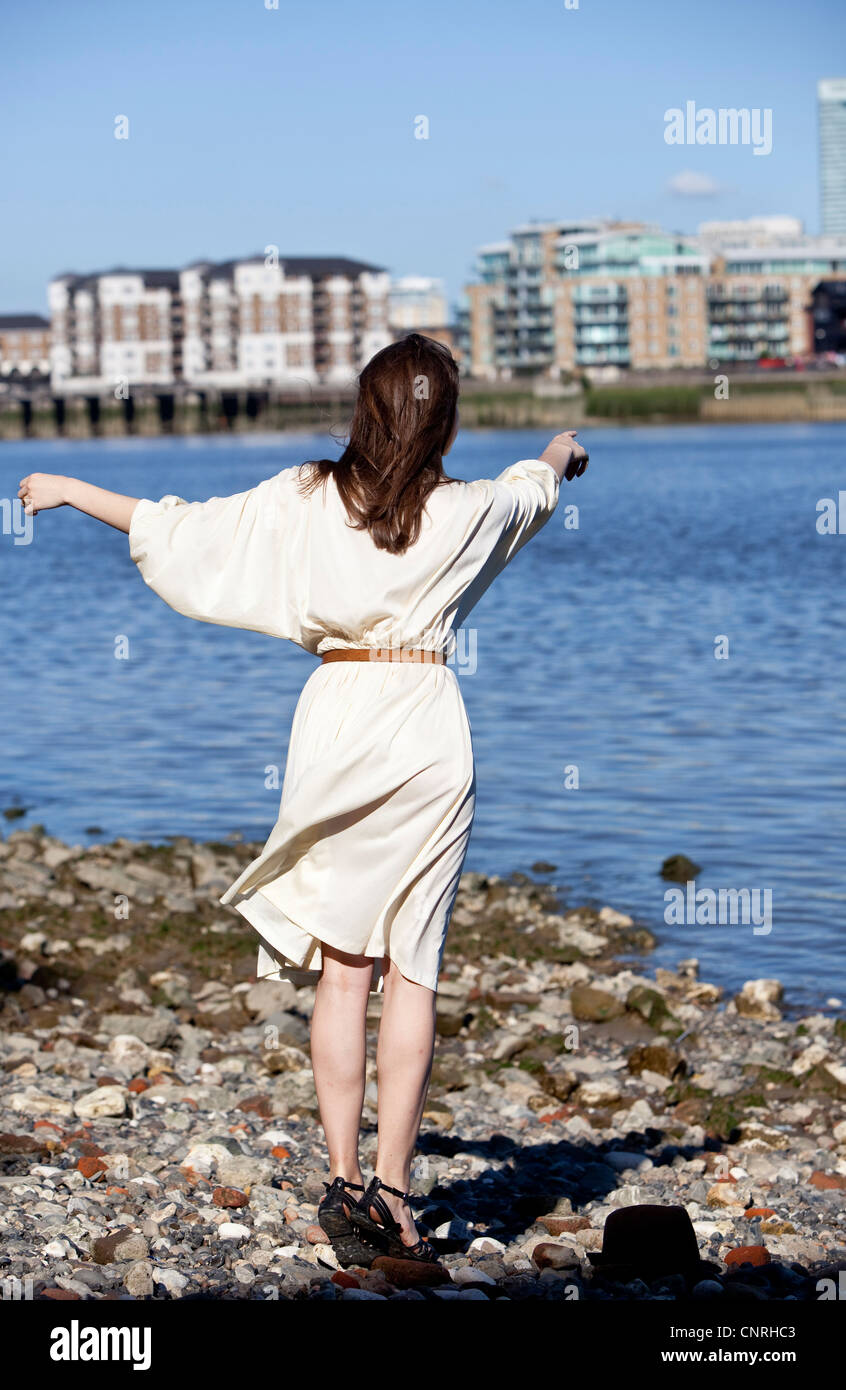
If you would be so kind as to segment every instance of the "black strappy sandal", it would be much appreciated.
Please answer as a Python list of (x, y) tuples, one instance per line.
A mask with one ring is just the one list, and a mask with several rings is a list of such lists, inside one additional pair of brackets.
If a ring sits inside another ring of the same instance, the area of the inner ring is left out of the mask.
[(350, 1182), (338, 1176), (331, 1183), (323, 1182), (327, 1193), (318, 1206), (318, 1223), (326, 1235), (342, 1267), (357, 1266), (369, 1268), (378, 1251), (359, 1236), (349, 1217), (349, 1209), (355, 1206), (357, 1200), (348, 1194), (349, 1190), (366, 1191), (363, 1184)]
[[(395, 1219), (384, 1199), (378, 1195), (381, 1189), (409, 1203), (411, 1194), (389, 1186), (374, 1175), (363, 1197), (350, 1208), (349, 1219), (363, 1237), (379, 1248), (377, 1253), (386, 1254), (393, 1258), (438, 1264), (438, 1256), (427, 1241), (423, 1237), (410, 1247), (402, 1241), (400, 1225)], [(371, 1206), (379, 1214), (380, 1221), (375, 1221), (371, 1214)]]

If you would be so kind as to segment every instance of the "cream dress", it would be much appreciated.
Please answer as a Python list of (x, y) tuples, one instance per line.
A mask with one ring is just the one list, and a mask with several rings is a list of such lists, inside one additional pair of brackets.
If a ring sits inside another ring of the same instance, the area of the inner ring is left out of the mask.
[(524, 459), (490, 480), (444, 484), (429, 495), (418, 541), (400, 556), (377, 549), (367, 532), (352, 528), (332, 478), (306, 497), (298, 489), (299, 467), (291, 467), (237, 495), (189, 503), (174, 495), (138, 501), (129, 528), (130, 553), (146, 583), (180, 614), (203, 621), (253, 630), (290, 640), (317, 656), (333, 648), (420, 648), (448, 654), (448, 665), (365, 661), (319, 664), (304, 685), (294, 716), (278, 819), (263, 849), (219, 900), (240, 912), (259, 934), (258, 978), (314, 983), (321, 969), (321, 943), (375, 959), (370, 990), (381, 990), (385, 956), (408, 978), (436, 992), (445, 939), (474, 817), (475, 777), (470, 728), (453, 663), (456, 632), (486, 589), (526, 541), (540, 529), (558, 505), (559, 479), (550, 464)]

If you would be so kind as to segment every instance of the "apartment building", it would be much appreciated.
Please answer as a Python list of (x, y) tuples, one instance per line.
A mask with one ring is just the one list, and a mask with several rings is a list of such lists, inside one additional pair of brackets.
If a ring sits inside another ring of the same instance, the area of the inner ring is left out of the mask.
[(311, 384), (347, 384), (374, 353), (391, 340), (388, 323), (389, 275), (378, 267), (344, 258), (296, 257), (258, 258), (220, 263), (199, 263), (180, 273), (181, 293), (185, 314), (185, 377), (193, 383), (224, 387)]
[(702, 364), (707, 344), (705, 287), (709, 257), (691, 242), (642, 224), (593, 222), (533, 224), (516, 229), (509, 241), (483, 247), (479, 254), (479, 284), (468, 286), (465, 336), (469, 366), (474, 375), (491, 378), (543, 372), (553, 376), (583, 368), (604, 366), (661, 368)]
[(846, 239), (807, 238), (799, 244), (739, 247), (724, 250), (714, 261), (708, 284), (709, 359), (723, 363), (808, 355), (817, 349), (810, 307), (813, 290), (820, 280), (846, 274)]
[(391, 340), (387, 313), (389, 277), (381, 268), (340, 257), (280, 257), (272, 254), (219, 263), (200, 261), (180, 270), (137, 271), (125, 270), (57, 277), (48, 288), (53, 334), (52, 379), (55, 390), (103, 392), (127, 385), (212, 387), (226, 389), (347, 384), (374, 352)]
[(37, 314), (19, 314), (15, 315), (0, 315), (0, 380), (14, 380), (46, 376), (49, 371), (50, 324), (48, 320)]
[(846, 240), (797, 238), (787, 219), (769, 219), (770, 226), (757, 230), (753, 245), (730, 246), (743, 229), (708, 228), (711, 235), (683, 237), (639, 223), (532, 224), (514, 230), (509, 240), (483, 247), (478, 254), (478, 282), (468, 286), (462, 323), (467, 369), (478, 378), (501, 379), (523, 374), (552, 376), (606, 367), (638, 370), (704, 367), (713, 362), (754, 361), (763, 356), (806, 355), (813, 347), (808, 308), (811, 289), (821, 278), (835, 276), (846, 266)]
[(409, 275), (391, 280), (389, 295), (389, 323), (395, 335), (416, 330), (422, 332), (428, 329), (443, 329), (448, 323), (447, 299), (443, 282), (435, 278), (417, 275)]
[(782, 244), (795, 244), (803, 239), (804, 227), (801, 220), (790, 215), (776, 214), (745, 219), (710, 221), (699, 224), (696, 236), (698, 243), (707, 249), (716, 251), (725, 247), (746, 246), (768, 246)]
[(85, 390), (95, 393), (125, 391), (129, 384), (168, 385), (181, 376), (181, 308), (179, 298), (179, 274), (173, 270), (131, 270), (122, 268), (89, 275), (66, 274), (55, 278), (48, 287), (51, 334), (51, 381), (55, 391)]

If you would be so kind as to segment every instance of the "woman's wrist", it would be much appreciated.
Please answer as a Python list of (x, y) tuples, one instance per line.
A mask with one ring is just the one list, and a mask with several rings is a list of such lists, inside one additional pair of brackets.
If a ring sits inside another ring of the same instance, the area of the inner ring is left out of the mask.
[(78, 486), (79, 480), (74, 477), (67, 476), (63, 476), (61, 487), (63, 502), (66, 505), (75, 506), (74, 498), (78, 496)]

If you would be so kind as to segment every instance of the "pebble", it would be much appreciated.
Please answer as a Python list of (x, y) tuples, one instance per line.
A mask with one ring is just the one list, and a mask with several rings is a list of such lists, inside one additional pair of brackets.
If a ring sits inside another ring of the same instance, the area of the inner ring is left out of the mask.
[(120, 1085), (105, 1085), (80, 1097), (73, 1105), (74, 1114), (83, 1119), (94, 1119), (107, 1116), (123, 1116), (127, 1111), (127, 1095)]
[(123, 1279), (126, 1290), (135, 1298), (148, 1298), (152, 1296), (154, 1287), (153, 1281), (152, 1266), (148, 1260), (142, 1260), (130, 1266)]
[(162, 1285), (172, 1296), (179, 1297), (184, 1289), (188, 1286), (189, 1281), (187, 1277), (174, 1269), (166, 1267), (154, 1267), (152, 1271), (152, 1277), (154, 1284)]
[(249, 1239), (252, 1233), (250, 1227), (240, 1223), (224, 1222), (218, 1226), (218, 1236), (220, 1240), (234, 1240), (240, 1242)]
[(476, 1267), (470, 1266), (462, 1266), (456, 1270), (453, 1276), (454, 1282), (460, 1285), (481, 1284), (492, 1286), (496, 1286), (496, 1280), (488, 1274)]

